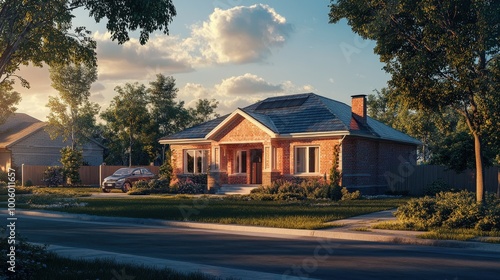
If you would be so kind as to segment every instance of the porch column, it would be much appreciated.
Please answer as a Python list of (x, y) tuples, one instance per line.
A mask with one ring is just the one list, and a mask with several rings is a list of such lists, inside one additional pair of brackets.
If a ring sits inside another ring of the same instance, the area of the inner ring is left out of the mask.
[(272, 167), (274, 166), (273, 159), (274, 158), (272, 154), (273, 152), (272, 145), (264, 145), (264, 151), (263, 162), (264, 162), (262, 178), (262, 185), (266, 186), (270, 186), (272, 182)]
[(210, 168), (208, 173), (207, 176), (207, 186), (208, 192), (211, 192), (213, 189), (218, 188), (221, 186), (220, 174), (220, 146), (216, 145), (212, 145), (211, 154)]

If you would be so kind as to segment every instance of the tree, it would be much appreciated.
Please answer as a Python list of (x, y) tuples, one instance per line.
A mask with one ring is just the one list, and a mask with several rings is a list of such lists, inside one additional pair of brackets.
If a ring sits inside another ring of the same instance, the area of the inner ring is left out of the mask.
[(154, 132), (152, 134), (152, 127), (150, 115), (148, 111), (148, 99), (146, 87), (137, 83), (133, 84), (127, 83), (124, 87), (118, 86), (114, 90), (119, 94), (115, 96), (108, 109), (101, 114), (102, 119), (106, 121), (107, 128), (108, 132), (106, 136), (110, 142), (117, 142), (109, 149), (116, 149), (110, 153), (114, 156), (128, 154), (128, 165), (137, 164), (145, 164), (149, 163), (151, 154), (150, 145), (156, 141)]
[(90, 66), (96, 66), (96, 43), (91, 36), (91, 32), (84, 27), (76, 27), (72, 30), (73, 11), (80, 8), (88, 9), (90, 17), (98, 22), (103, 19), (107, 19), (106, 26), (111, 35), (111, 40), (117, 40), (120, 45), (129, 40), (129, 31), (140, 29), (140, 43), (145, 44), (149, 38), (149, 34), (156, 30), (161, 30), (168, 35), (168, 27), (176, 13), (172, 0), (127, 1), (101, 0), (31, 0), (27, 1), (11, 0), (1, 0), (0, 7), (0, 103), (10, 109), (0, 113), (0, 122), (5, 113), (13, 112), (13, 106), (19, 102), (19, 94), (7, 93), (11, 90), (5, 90), (15, 82), (15, 78), (19, 78), (23, 86), (29, 87), (28, 81), (14, 74), (19, 70), (20, 65), (27, 65), (31, 63), (35, 66), (41, 67), (45, 63), (49, 65), (55, 64), (80, 63), (84, 62)]
[(193, 126), (210, 120), (221, 116), (215, 112), (218, 106), (218, 102), (214, 99), (209, 100), (207, 99), (199, 99), (196, 103), (194, 108), (189, 108), (189, 113), (191, 117), (190, 125), (188, 126)]
[(20, 94), (17, 92), (13, 91), (12, 85), (12, 81), (5, 81), (0, 83), (0, 124), (3, 124), (9, 116), (11, 114), (16, 111), (15, 105), (18, 104), (21, 99)]
[(89, 102), (91, 84), (97, 80), (97, 68), (83, 65), (63, 65), (59, 64), (50, 68), (50, 76), (52, 80), (52, 87), (58, 91), (60, 98), (49, 96), (49, 101), (47, 105), (50, 109), (47, 130), (53, 140), (61, 135), (64, 141), (70, 140), (72, 150), (92, 137), (92, 133), (94, 129), (96, 121), (95, 117), (98, 113), (100, 109), (96, 103)]
[(116, 40), (121, 44), (129, 40), (129, 31), (140, 29), (140, 43), (145, 44), (149, 38), (149, 34), (156, 30), (161, 30), (168, 35), (168, 27), (176, 13), (172, 0), (129, 1), (97, 0), (32, 0), (28, 1), (6, 0), (0, 2), (0, 76), (2, 80), (11, 75), (17, 70), (20, 64), (26, 64), (30, 62), (37, 66), (41, 66), (42, 62), (49, 64), (55, 63), (74, 62), (84, 62), (95, 63), (95, 43), (90, 36), (91, 32), (82, 27), (76, 27), (72, 33), (71, 29), (73, 16), (72, 12), (77, 9), (83, 8), (89, 11), (89, 16), (94, 18), (97, 23), (106, 17), (107, 21), (106, 26), (111, 35), (111, 40)]
[(340, 0), (330, 2), (330, 23), (336, 23), (345, 18), (353, 31), (362, 37), (376, 42), (375, 52), (385, 64), (384, 69), (392, 75), (389, 85), (395, 89), (394, 93), (412, 109), (424, 109), (436, 112), (450, 107), (461, 115), (474, 139), (476, 178), (476, 198), (480, 203), (484, 198), (484, 187), (482, 154), (484, 149), (484, 128), (492, 114), (490, 100), (499, 100), (500, 48), (500, 2), (492, 0), (452, 0), (448, 1), (430, 0), (423, 1), (411, 0), (390, 0), (382, 1), (360, 0)]
[(61, 162), (63, 166), (63, 174), (66, 179), (68, 184), (72, 185), (72, 184), (81, 182), (79, 170), (83, 163), (83, 154), (81, 150), (73, 149), (69, 147), (65, 147), (61, 149)]

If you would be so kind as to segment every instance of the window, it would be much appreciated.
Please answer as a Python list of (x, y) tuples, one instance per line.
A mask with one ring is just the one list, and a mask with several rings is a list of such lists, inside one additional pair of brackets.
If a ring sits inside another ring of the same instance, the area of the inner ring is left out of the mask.
[(319, 147), (295, 147), (295, 173), (319, 173)]
[(237, 151), (235, 161), (235, 167), (234, 172), (237, 173), (246, 173), (247, 167), (247, 151)]
[(186, 173), (195, 174), (206, 173), (208, 168), (208, 150), (186, 150), (185, 153), (185, 157), (184, 172)]

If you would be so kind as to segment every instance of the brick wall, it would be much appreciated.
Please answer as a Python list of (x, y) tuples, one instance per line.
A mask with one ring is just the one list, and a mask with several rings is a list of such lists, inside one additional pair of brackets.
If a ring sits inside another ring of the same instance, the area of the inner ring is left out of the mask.
[(239, 116), (229, 124), (218, 133), (215, 135), (214, 140), (221, 142), (248, 142), (259, 141), (270, 142), (270, 136), (260, 128), (241, 116)]
[(342, 185), (347, 186), (382, 186), (387, 185), (386, 179), (384, 173), (398, 166), (402, 161), (406, 161), (414, 165), (416, 164), (416, 159), (411, 157), (416, 150), (415, 146), (386, 141), (382, 141), (356, 137), (346, 137), (342, 144), (342, 159), (341, 163), (342, 173)]

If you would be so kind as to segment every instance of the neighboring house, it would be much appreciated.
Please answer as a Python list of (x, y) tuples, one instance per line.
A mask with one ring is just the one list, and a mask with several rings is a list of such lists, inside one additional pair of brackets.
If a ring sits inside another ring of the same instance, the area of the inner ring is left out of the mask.
[[(61, 157), (60, 150), (70, 144), (63, 141), (61, 137), (52, 140), (44, 129), (48, 124), (26, 114), (20, 113), (13, 113), (4, 124), (0, 125), (0, 170), (4, 171), (13, 166), (19, 167), (23, 164), (30, 165), (61, 165), (60, 160)], [(83, 148), (83, 153), (84, 161), (90, 165), (100, 165), (103, 161), (103, 155), (104, 147), (94, 141), (88, 141)]]
[(416, 149), (421, 143), (415, 139), (367, 116), (365, 95), (352, 96), (352, 108), (343, 103), (311, 93), (269, 98), (244, 108), (239, 108), (230, 114), (204, 123), (160, 139), (160, 144), (169, 144), (172, 151), (175, 174), (182, 176), (191, 174), (208, 173), (208, 189), (226, 184), (255, 184), (270, 185), (273, 181), (281, 178), (300, 177), (329, 178), (334, 158), (334, 149), (338, 150), (338, 163), (342, 176), (341, 185), (355, 188), (372, 187), (383, 187), (389, 184), (387, 175), (389, 170), (397, 170), (403, 164), (416, 164)]

